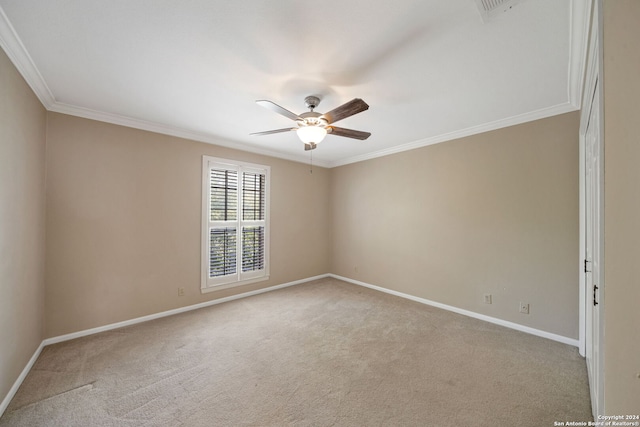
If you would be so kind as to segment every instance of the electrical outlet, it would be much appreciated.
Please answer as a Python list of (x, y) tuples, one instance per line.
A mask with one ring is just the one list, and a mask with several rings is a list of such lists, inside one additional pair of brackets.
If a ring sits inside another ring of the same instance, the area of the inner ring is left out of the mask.
[(178, 296), (184, 296), (184, 288), (178, 288)]
[(484, 303), (487, 304), (492, 304), (492, 295), (490, 294), (484, 294)]
[(520, 302), (519, 307), (519, 312), (525, 314), (529, 314), (529, 304), (527, 303)]

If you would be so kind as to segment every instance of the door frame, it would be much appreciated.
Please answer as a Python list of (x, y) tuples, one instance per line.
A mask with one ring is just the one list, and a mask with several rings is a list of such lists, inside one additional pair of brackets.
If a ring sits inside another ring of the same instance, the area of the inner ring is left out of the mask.
[[(587, 356), (588, 347), (587, 324), (588, 317), (587, 312), (592, 306), (592, 294), (591, 289), (586, 289), (587, 285), (584, 260), (586, 259), (586, 184), (585, 180), (586, 144), (586, 134), (591, 114), (591, 108), (599, 108), (601, 150), (600, 154), (602, 167), (599, 184), (602, 204), (600, 208), (600, 277), (596, 279), (600, 289), (598, 301), (600, 312), (598, 329), (600, 336), (598, 349), (599, 357), (596, 369), (599, 373), (599, 389), (597, 394), (590, 378), (589, 384), (591, 396), (598, 395), (598, 401), (594, 403), (592, 397), (592, 410), (595, 418), (599, 414), (604, 414), (604, 372), (603, 368), (604, 364), (604, 294), (605, 285), (604, 280), (604, 182), (604, 125), (603, 88), (602, 79), (603, 75), (602, 16), (602, 0), (593, 1), (592, 15), (591, 34), (588, 52), (586, 76), (581, 111), (579, 137), (579, 281), (579, 352), (583, 357)], [(592, 106), (597, 82), (598, 104)]]

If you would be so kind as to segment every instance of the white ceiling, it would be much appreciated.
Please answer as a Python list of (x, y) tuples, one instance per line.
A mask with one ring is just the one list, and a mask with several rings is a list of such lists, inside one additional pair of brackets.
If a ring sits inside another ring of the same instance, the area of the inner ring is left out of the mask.
[(304, 97), (313, 94), (323, 98), (316, 111), (326, 112), (353, 98), (363, 98), (371, 109), (341, 121), (338, 126), (372, 132), (370, 139), (361, 141), (329, 135), (313, 153), (313, 163), (332, 167), (578, 109), (585, 54), (588, 16), (587, 0), (527, 0), (485, 23), (474, 0), (326, 0), (320, 3), (295, 0), (0, 0), (0, 43), (47, 109), (305, 162), (310, 159), (294, 132), (254, 137), (248, 133), (287, 127), (295, 123), (255, 104), (256, 99), (268, 99), (296, 113), (305, 112)]

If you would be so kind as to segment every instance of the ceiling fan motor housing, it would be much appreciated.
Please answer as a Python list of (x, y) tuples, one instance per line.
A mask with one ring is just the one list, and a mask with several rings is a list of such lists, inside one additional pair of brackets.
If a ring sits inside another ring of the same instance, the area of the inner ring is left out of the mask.
[(320, 126), (324, 127), (328, 124), (326, 120), (322, 115), (322, 114), (311, 111), (303, 113), (298, 116), (302, 119), (297, 121), (300, 126)]

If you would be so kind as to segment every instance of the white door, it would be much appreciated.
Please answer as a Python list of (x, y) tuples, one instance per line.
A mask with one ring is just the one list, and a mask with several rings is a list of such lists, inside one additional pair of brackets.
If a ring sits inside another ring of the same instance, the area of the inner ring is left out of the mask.
[(585, 243), (586, 322), (586, 356), (594, 418), (603, 413), (603, 380), (602, 375), (603, 355), (600, 351), (603, 347), (602, 338), (603, 289), (602, 252), (603, 217), (602, 213), (603, 201), (603, 148), (601, 134), (599, 84), (597, 77), (593, 89), (588, 122), (585, 134)]

